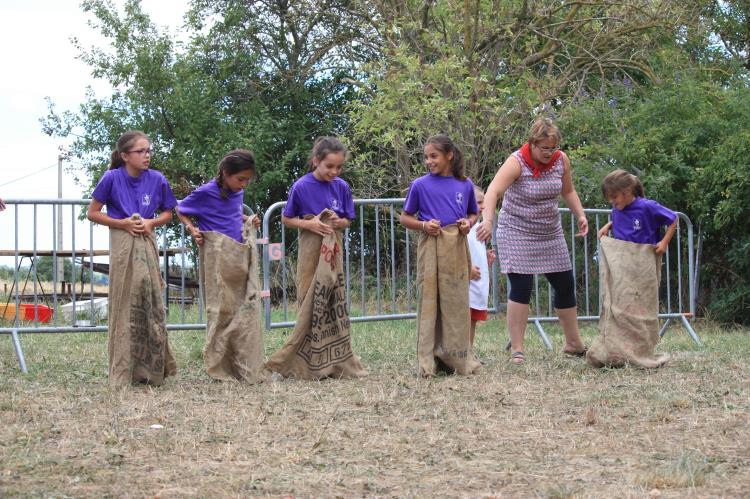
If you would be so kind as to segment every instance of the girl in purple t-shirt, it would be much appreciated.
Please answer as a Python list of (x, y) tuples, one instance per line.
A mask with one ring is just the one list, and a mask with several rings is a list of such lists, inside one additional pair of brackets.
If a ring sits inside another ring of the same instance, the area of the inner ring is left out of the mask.
[(478, 217), (478, 208), (473, 183), (465, 176), (463, 154), (447, 135), (434, 135), (427, 140), (424, 147), (424, 162), (429, 172), (413, 181), (406, 196), (400, 223), (408, 229), (421, 232), (418, 243), (417, 280), (419, 289), (417, 354), (420, 376), (434, 376), (438, 368), (446, 366), (448, 371), (460, 374), (471, 374), (480, 367), (472, 352), (470, 335), (469, 294), (469, 281), (471, 258), (466, 236)]
[[(155, 228), (172, 221), (172, 210), (177, 203), (165, 177), (159, 172), (149, 169), (152, 151), (149, 137), (140, 131), (128, 131), (119, 138), (112, 154), (110, 166), (98, 183), (92, 194), (92, 199), (87, 211), (87, 219), (110, 228), (110, 251), (108, 329), (109, 376), (111, 384), (142, 383), (161, 384), (165, 377), (176, 373), (176, 364), (169, 348), (161, 289), (162, 282), (154, 233)], [(106, 213), (101, 210), (106, 205)]]
[[(676, 231), (677, 217), (676, 213), (655, 201), (645, 198), (643, 186), (637, 177), (619, 168), (607, 175), (602, 184), (602, 194), (613, 206), (611, 221), (604, 225), (598, 232), (599, 239), (608, 234), (611, 228), (615, 239), (637, 243), (654, 245), (656, 254), (665, 254), (669, 243)], [(667, 227), (663, 237), (659, 233), (662, 226)]]
[[(244, 190), (256, 174), (254, 157), (250, 151), (242, 149), (231, 150), (219, 163), (217, 177), (197, 188), (177, 205), (177, 214), (197, 244), (203, 245), (202, 231), (216, 231), (242, 243), (242, 226), (246, 217), (243, 213)], [(260, 227), (260, 217), (252, 215), (255, 228)]]
[(409, 229), (421, 231), (432, 236), (439, 236), (442, 227), (457, 223), (460, 233), (467, 235), (478, 217), (478, 210), (473, 183), (464, 176), (464, 164), (462, 152), (456, 147), (450, 138), (444, 135), (436, 135), (429, 138), (424, 147), (424, 160), (429, 172), (425, 175), (414, 180), (409, 188), (400, 219), (400, 223)]
[[(348, 183), (339, 177), (347, 157), (347, 150), (344, 144), (334, 137), (320, 137), (315, 141), (308, 163), (310, 171), (292, 184), (288, 195), (288, 199), (282, 214), (282, 223), (288, 227), (306, 230), (322, 236), (329, 234), (334, 230), (340, 230), (349, 227), (351, 221), (355, 216), (352, 193)], [(324, 209), (330, 209), (335, 213), (330, 224), (321, 222), (319, 215)]]

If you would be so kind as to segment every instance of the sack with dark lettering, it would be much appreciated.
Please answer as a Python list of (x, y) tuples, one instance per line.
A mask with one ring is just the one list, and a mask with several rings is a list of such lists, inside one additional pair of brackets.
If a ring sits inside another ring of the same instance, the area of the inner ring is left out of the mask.
[(260, 300), (258, 278), (258, 261), (255, 230), (249, 218), (243, 226), (243, 243), (218, 232), (211, 231), (203, 232), (204, 243), (200, 248), (200, 273), (207, 319), (206, 342), (203, 352), (205, 368), (209, 376), (215, 379), (227, 381), (236, 380), (251, 382), (261, 381), (263, 377), (263, 350), (260, 320)]
[(460, 233), (456, 224), (442, 228), (439, 236), (430, 236), (422, 232), (419, 239), (417, 269), (418, 303), (418, 314), (417, 323), (418, 331), (417, 354), (419, 375), (425, 377), (434, 376), (438, 370), (465, 375), (475, 373), (481, 366), (472, 353), (470, 337), (469, 278), (471, 267), (471, 259), (466, 236)]
[(113, 385), (124, 385), (132, 383), (147, 383), (160, 386), (167, 376), (176, 374), (176, 363), (169, 347), (163, 298), (163, 283), (158, 262), (158, 251), (153, 236), (133, 236), (126, 231), (118, 229), (110, 229), (110, 257), (108, 323), (109, 382)]
[[(266, 363), (267, 369), (287, 377), (302, 379), (319, 379), (327, 377), (346, 378), (367, 376), (367, 372), (352, 350), (350, 333), (351, 329), (347, 307), (343, 260), (342, 234), (339, 230), (323, 237), (302, 229), (299, 234), (297, 289), (299, 307), (296, 323), (290, 338)], [(325, 223), (333, 212), (326, 210), (319, 216)]]
[(661, 256), (655, 253), (653, 246), (618, 240), (610, 237), (603, 237), (600, 241), (599, 259), (600, 269), (600, 306), (599, 335), (588, 350), (586, 358), (588, 363), (595, 367), (619, 367), (630, 364), (646, 368), (656, 368), (665, 364), (670, 356), (663, 354), (655, 354), (654, 350), (659, 340), (658, 297), (661, 269)]

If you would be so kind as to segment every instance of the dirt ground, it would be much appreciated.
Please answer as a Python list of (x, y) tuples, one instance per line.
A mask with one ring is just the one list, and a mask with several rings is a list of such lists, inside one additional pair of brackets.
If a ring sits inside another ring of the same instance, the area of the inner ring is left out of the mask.
[[(106, 337), (101, 334), (22, 336), (30, 374), (20, 374), (9, 338), (0, 338), (0, 496), (226, 497), (231, 496), (356, 497), (364, 496), (451, 497), (749, 497), (750, 487), (750, 333), (696, 325), (706, 345), (699, 349), (679, 327), (671, 328), (659, 348), (673, 355), (667, 368), (650, 372), (637, 369), (594, 370), (578, 359), (562, 357), (559, 331), (549, 326), (558, 351), (547, 353), (529, 328), (526, 365), (510, 366), (500, 338), (501, 323), (493, 319), (479, 328), (477, 353), (486, 364), (481, 374), (468, 377), (444, 376), (429, 380), (415, 378), (415, 323), (411, 321), (354, 325), (355, 348), (371, 373), (367, 379), (312, 382), (285, 380), (252, 386), (210, 381), (201, 368), (202, 332), (178, 332), (170, 335), (181, 372), (161, 388), (136, 387), (113, 391), (107, 386)], [(274, 331), (266, 336), (267, 354), (276, 350), (288, 331)], [(589, 342), (596, 331), (589, 328), (584, 333)]]

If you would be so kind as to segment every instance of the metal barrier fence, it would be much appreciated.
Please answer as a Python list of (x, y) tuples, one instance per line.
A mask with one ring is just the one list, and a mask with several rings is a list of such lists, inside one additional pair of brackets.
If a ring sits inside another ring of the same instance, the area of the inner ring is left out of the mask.
[[(98, 311), (106, 301), (106, 283), (101, 274), (108, 270), (108, 263), (97, 262), (109, 254), (108, 229), (85, 220), (81, 213), (91, 200), (71, 199), (5, 200), (8, 208), (0, 217), (0, 265), (10, 258), (14, 269), (12, 282), (5, 282), (0, 307), (0, 333), (11, 336), (21, 371), (27, 372), (19, 335), (33, 333), (105, 332), (107, 327)], [(403, 198), (354, 200), (358, 215), (344, 235), (344, 255), (347, 298), (352, 322), (416, 318), (416, 240), (398, 222), (398, 210), (403, 204)], [(262, 236), (258, 241), (262, 248), (265, 329), (293, 326), (297, 231), (287, 229), (280, 223), (284, 201), (270, 206), (263, 217)], [(183, 227), (180, 223), (176, 234), (163, 227), (158, 230), (163, 278), (168, 284), (165, 288), (165, 302), (168, 308), (168, 330), (200, 330), (205, 328), (204, 312), (194, 259)], [(695, 313), (695, 274), (693, 226), (685, 214), (679, 214), (680, 225), (664, 259), (661, 296), (662, 335), (672, 320), (679, 319), (698, 345), (700, 340), (688, 321)], [(596, 232), (607, 220), (610, 210), (586, 209), (590, 224), (589, 236), (574, 239), (575, 221), (566, 208), (560, 211), (574, 265), (581, 321), (598, 321), (598, 277)], [(549, 285), (536, 278), (529, 319), (547, 347), (552, 347), (541, 323), (556, 321)], [(501, 278), (494, 263), (490, 282), (490, 312), (502, 311), (507, 298), (507, 282)], [(40, 277), (40, 266), (45, 260), (51, 264), (52, 281), (45, 282)], [(70, 279), (57, 272), (61, 264)], [(102, 280), (101, 290), (91, 283)], [(60, 230), (60, 221), (68, 225), (65, 231)], [(31, 292), (27, 291), (31, 279)]]
[[(10, 199), (5, 201), (7, 210), (0, 215), (0, 264), (7, 266), (9, 258), (14, 270), (12, 282), (4, 282), (0, 302), (0, 335), (10, 335), (21, 370), (28, 372), (18, 334), (90, 332), (107, 332), (107, 325), (96, 325), (106, 314), (106, 278), (99, 286), (95, 286), (96, 275), (108, 271), (108, 263), (95, 262), (109, 254), (109, 228), (91, 223), (83, 217), (83, 210), (91, 201), (87, 199), (40, 199), (30, 200)], [(172, 311), (167, 330), (199, 330), (205, 328), (198, 280), (186, 276), (191, 267), (184, 229), (180, 224), (175, 246), (175, 236), (170, 237), (165, 226), (157, 229), (163, 277), (168, 284), (165, 288), (165, 302)], [(40, 267), (44, 264), (52, 267), (45, 270), (49, 280), (42, 280)]]
[[(416, 318), (416, 240), (397, 221), (397, 209), (403, 206), (404, 198), (355, 200), (356, 218), (344, 235), (344, 260), (347, 295), (351, 322)], [(265, 292), (265, 329), (294, 326), (290, 289), (294, 288), (296, 230), (284, 229), (280, 219), (285, 202), (278, 202), (269, 207), (263, 218), (263, 237), (265, 242), (278, 241), (263, 246), (263, 284)], [(660, 318), (666, 320), (659, 334), (664, 333), (672, 320), (679, 319), (697, 344), (701, 342), (687, 319), (695, 316), (695, 272), (693, 226), (686, 215), (679, 213), (680, 224), (663, 260)], [(559, 208), (573, 262), (581, 321), (598, 321), (599, 298), (596, 232), (608, 221), (610, 209), (585, 209), (590, 225), (589, 234), (583, 238), (572, 237), (577, 230), (575, 219), (567, 208)], [(552, 301), (551, 287), (541, 285), (542, 279), (536, 276), (528, 322), (532, 323), (547, 348), (553, 348), (541, 323), (556, 321)], [(502, 311), (507, 298), (507, 281), (499, 278), (497, 262), (491, 268), (490, 312)]]

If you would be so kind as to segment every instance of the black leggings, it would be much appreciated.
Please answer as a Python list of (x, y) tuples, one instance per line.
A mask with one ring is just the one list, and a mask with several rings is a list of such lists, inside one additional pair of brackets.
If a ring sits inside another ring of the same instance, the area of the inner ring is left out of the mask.
[[(546, 273), (544, 274), (554, 290), (554, 307), (560, 309), (572, 308), (576, 306), (575, 286), (572, 269), (564, 272)], [(533, 274), (527, 274), (507, 273), (510, 283), (509, 300), (521, 304), (529, 304), (532, 291), (533, 281)]]

